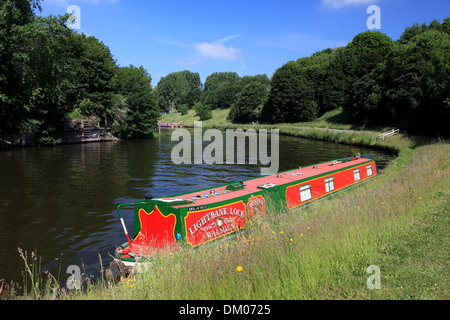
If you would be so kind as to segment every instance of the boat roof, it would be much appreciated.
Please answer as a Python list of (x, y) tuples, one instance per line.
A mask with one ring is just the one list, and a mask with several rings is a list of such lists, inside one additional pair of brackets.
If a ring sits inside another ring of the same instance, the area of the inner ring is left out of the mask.
[(279, 185), (290, 184), (304, 180), (313, 177), (330, 173), (361, 164), (373, 160), (363, 157), (344, 158), (290, 170), (271, 175), (259, 177), (243, 181), (245, 186), (239, 190), (227, 190), (228, 184), (207, 189), (192, 192), (165, 198), (153, 199), (162, 201), (170, 205), (170, 201), (174, 203), (174, 208), (188, 207), (193, 206), (200, 206), (228, 200), (258, 192), (265, 188), (275, 187)]

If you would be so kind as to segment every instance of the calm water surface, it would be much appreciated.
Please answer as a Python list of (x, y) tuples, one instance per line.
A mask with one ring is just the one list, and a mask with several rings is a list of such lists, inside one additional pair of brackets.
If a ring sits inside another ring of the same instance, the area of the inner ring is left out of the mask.
[[(29, 252), (36, 251), (42, 258), (42, 267), (56, 276), (61, 263), (61, 282), (69, 276), (65, 274), (68, 265), (79, 265), (87, 275), (99, 275), (100, 255), (104, 265), (108, 265), (115, 247), (126, 241), (116, 210), (118, 204), (143, 199), (147, 196), (167, 196), (258, 176), (260, 175), (260, 165), (174, 165), (171, 160), (171, 150), (178, 143), (170, 141), (171, 131), (167, 130), (165, 136), (153, 140), (109, 142), (9, 150), (0, 151), (0, 280), (22, 282), (23, 261), (19, 258), (18, 247)], [(371, 149), (303, 139), (292, 137), (280, 136), (280, 171), (307, 165), (345, 156), (349, 153), (371, 153), (382, 168), (393, 158), (393, 154)], [(125, 213), (125, 220), (130, 229), (132, 225), (132, 211)]]

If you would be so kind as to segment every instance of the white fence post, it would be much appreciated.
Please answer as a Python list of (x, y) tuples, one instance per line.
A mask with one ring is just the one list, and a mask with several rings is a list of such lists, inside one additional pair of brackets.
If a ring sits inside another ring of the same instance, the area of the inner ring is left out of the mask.
[(401, 131), (398, 129), (392, 129), (384, 133), (380, 134), (379, 135), (379, 139), (383, 139), (384, 141), (385, 137), (386, 137), (395, 135), (399, 133)]

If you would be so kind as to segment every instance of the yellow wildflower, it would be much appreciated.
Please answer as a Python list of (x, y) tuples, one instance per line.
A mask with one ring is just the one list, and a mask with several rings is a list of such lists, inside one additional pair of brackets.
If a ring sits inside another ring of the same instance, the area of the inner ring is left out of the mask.
[(241, 272), (243, 270), (242, 266), (239, 266), (235, 269), (239, 272)]

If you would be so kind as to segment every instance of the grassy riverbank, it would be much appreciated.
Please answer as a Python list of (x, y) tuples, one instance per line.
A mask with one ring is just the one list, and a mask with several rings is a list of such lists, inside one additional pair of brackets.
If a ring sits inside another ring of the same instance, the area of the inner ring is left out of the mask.
[[(329, 112), (312, 122), (288, 123), (277, 124), (273, 125), (269, 124), (233, 124), (227, 117), (229, 110), (217, 109), (213, 111), (213, 118), (203, 122), (203, 128), (234, 129), (272, 129), (278, 129), (281, 134), (301, 137), (318, 140), (328, 141), (345, 144), (365, 146), (390, 150), (396, 152), (404, 148), (417, 146), (422, 144), (429, 140), (429, 138), (417, 136), (412, 136), (400, 134), (392, 137), (386, 140), (379, 139), (378, 135), (391, 129), (392, 128), (364, 128), (342, 123), (343, 119), (342, 110), (334, 110)], [(162, 122), (181, 122), (188, 127), (193, 127), (194, 121), (200, 121), (194, 110), (189, 110), (188, 114), (183, 116), (179, 113), (175, 113), (167, 114), (162, 116)]]
[[(235, 237), (221, 240), (197, 250), (185, 248), (153, 260), (151, 271), (137, 274), (118, 284), (112, 284), (102, 281), (94, 285), (88, 285), (86, 291), (68, 291), (54, 296), (50, 288), (38, 298), (49, 299), (57, 296), (61, 299), (450, 299), (449, 257), (449, 243), (448, 239), (450, 202), (450, 144), (443, 141), (423, 144), (425, 140), (401, 135), (389, 138), (384, 141), (372, 138), (373, 134), (364, 131), (344, 132), (316, 128), (308, 130), (291, 126), (284, 128), (280, 126), (280, 131), (290, 130), (289, 135), (320, 135), (321, 139), (354, 144), (364, 144), (398, 150), (398, 155), (376, 179), (326, 200), (319, 201), (306, 208), (283, 212), (270, 211), (266, 218), (255, 222)], [(380, 268), (381, 289), (368, 290), (367, 280), (371, 275), (365, 270), (373, 264)]]

